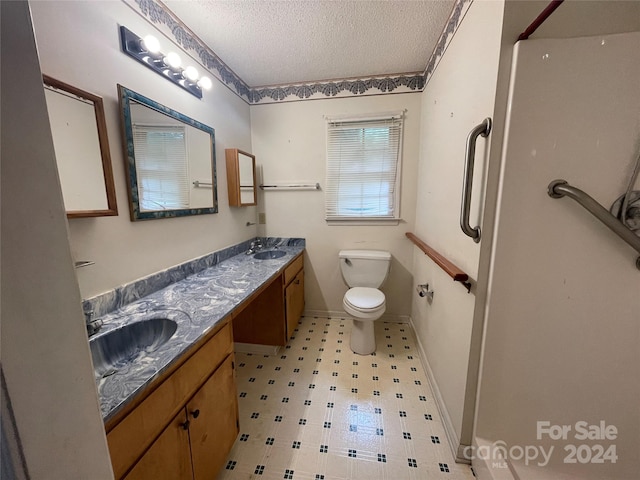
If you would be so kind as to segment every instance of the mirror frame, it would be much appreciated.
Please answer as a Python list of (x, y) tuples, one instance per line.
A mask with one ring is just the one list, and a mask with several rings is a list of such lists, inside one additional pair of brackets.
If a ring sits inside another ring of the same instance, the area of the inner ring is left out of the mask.
[[(191, 215), (212, 214), (218, 213), (217, 182), (215, 143), (215, 133), (214, 129), (136, 92), (118, 84), (118, 93), (121, 116), (121, 123), (124, 155), (128, 180), (128, 193), (131, 221), (188, 216)], [(137, 176), (134, 147), (130, 101), (136, 102), (160, 113), (166, 115), (209, 134), (211, 141), (212, 195), (213, 207), (147, 211), (140, 211)]]
[(102, 98), (61, 81), (47, 75), (43, 74), (43, 84), (58, 90), (61, 90), (93, 103), (95, 114), (98, 137), (102, 162), (102, 166), (107, 202), (107, 208), (98, 210), (86, 210), (66, 211), (67, 218), (80, 218), (104, 216), (118, 216), (115, 185), (107, 134), (106, 120)]

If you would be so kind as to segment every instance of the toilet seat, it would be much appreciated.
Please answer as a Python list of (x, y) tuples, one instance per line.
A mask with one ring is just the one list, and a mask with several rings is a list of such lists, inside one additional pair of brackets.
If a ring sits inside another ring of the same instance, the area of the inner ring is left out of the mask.
[(343, 299), (343, 307), (346, 312), (357, 320), (366, 320), (370, 321), (379, 319), (386, 310), (385, 297), (381, 291), (374, 288), (366, 287), (354, 287), (347, 291)]
[(367, 287), (353, 287), (347, 291), (344, 297), (344, 303), (354, 309), (356, 309), (365, 313), (369, 313), (377, 310), (385, 305), (385, 295), (378, 289)]
[(384, 313), (386, 309), (385, 296), (381, 291), (375, 288), (367, 287), (353, 287), (346, 292), (343, 298), (343, 308), (345, 312), (353, 317), (353, 323), (350, 338), (350, 348), (355, 353), (363, 355), (368, 355), (376, 351), (376, 345), (374, 327), (375, 320), (379, 319)]

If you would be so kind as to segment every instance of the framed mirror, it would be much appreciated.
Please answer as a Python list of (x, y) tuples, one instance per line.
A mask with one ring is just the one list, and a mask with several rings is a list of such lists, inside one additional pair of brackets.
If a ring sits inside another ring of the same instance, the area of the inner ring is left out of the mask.
[(43, 74), (47, 107), (52, 133), (54, 147), (65, 207), (68, 218), (107, 216), (118, 215), (115, 189), (102, 98)]
[(229, 202), (230, 206), (253, 206), (257, 205), (257, 192), (256, 177), (255, 156), (238, 149), (225, 149)]
[(129, 188), (130, 212), (132, 221), (214, 213), (218, 213), (214, 129), (118, 84), (123, 136), (124, 153), (127, 164)]

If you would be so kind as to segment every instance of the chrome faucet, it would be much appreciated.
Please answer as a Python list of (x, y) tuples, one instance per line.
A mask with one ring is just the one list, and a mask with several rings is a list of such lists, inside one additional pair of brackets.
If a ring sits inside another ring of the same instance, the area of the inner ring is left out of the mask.
[(263, 248), (262, 240), (261, 239), (257, 239), (253, 241), (252, 240), (249, 250), (245, 253), (248, 255), (252, 254), (259, 250)]
[(87, 310), (84, 312), (85, 316), (86, 325), (88, 336), (90, 337), (96, 334), (100, 329), (103, 325), (103, 321), (100, 319), (92, 320), (94, 312), (93, 310)]

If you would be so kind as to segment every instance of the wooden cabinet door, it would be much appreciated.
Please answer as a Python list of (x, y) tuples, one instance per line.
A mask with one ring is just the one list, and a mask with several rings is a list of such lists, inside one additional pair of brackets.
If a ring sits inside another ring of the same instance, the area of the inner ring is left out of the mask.
[(238, 434), (238, 412), (236, 392), (235, 376), (232, 364), (234, 355), (229, 355), (225, 361), (207, 381), (188, 403), (186, 407), (190, 422), (189, 432), (194, 476), (194, 480), (214, 479), (224, 463)]
[(192, 480), (193, 476), (189, 443), (189, 434), (185, 426), (187, 419), (185, 410), (183, 408), (150, 447), (125, 478), (125, 480)]
[(285, 289), (286, 318), (287, 326), (287, 339), (290, 339), (295, 329), (299, 325), (299, 320), (304, 310), (304, 272), (302, 269)]

